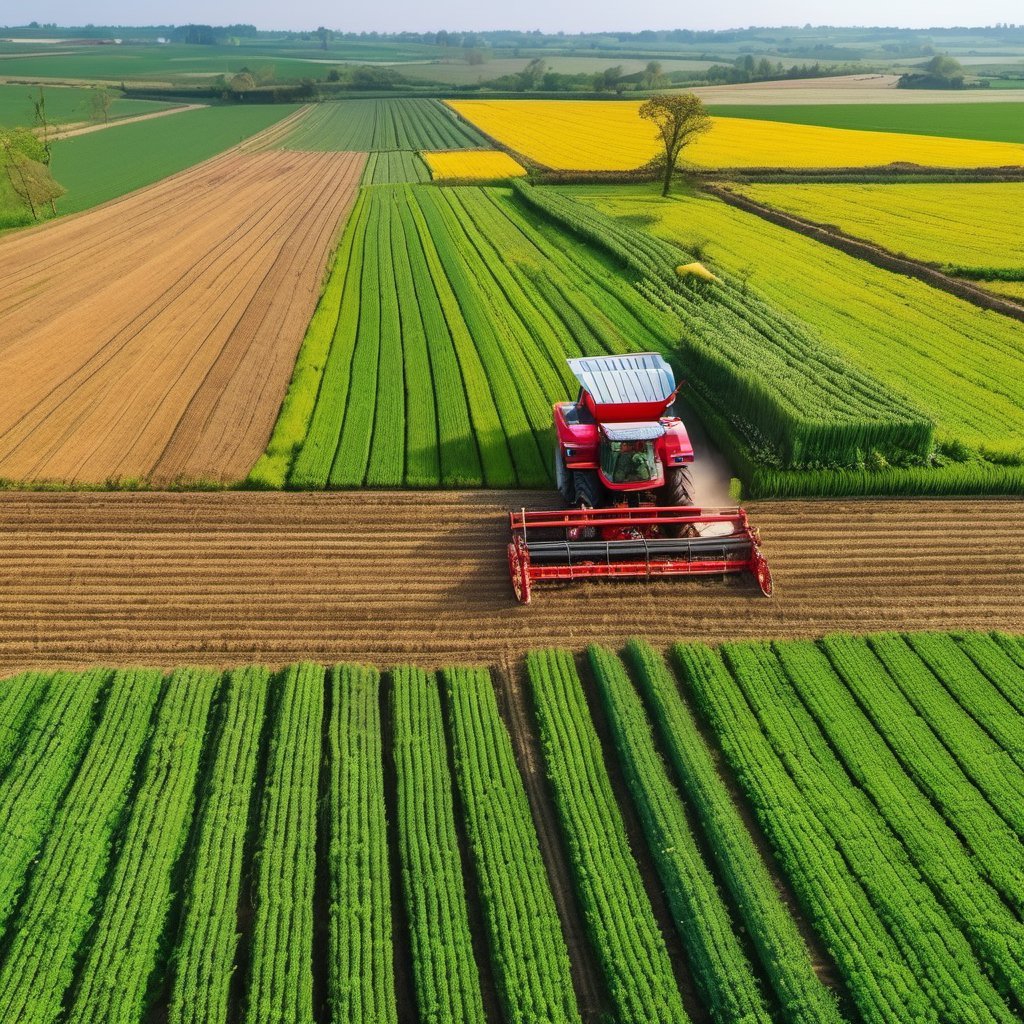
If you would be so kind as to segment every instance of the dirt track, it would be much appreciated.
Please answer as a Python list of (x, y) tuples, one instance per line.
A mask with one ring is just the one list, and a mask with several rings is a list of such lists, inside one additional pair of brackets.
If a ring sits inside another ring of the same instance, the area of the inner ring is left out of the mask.
[(537, 587), (533, 605), (519, 608), (511, 599), (505, 564), (506, 509), (551, 498), (519, 492), (279, 494), (229, 492), (208, 494), (7, 493), (0, 496), (0, 669), (104, 663), (279, 663), (306, 657), (318, 660), (363, 659), (384, 665), (411, 659), (427, 667), (464, 660), (494, 664), (533, 645), (558, 644), (579, 647), (595, 639), (617, 643), (636, 633), (662, 645), (676, 639), (819, 635), (830, 631), (896, 628), (1024, 629), (1024, 548), (1024, 503), (1017, 501), (945, 501), (762, 503), (750, 507), (776, 576), (776, 597), (766, 601), (746, 578), (651, 584), (593, 583), (562, 589)]
[(0, 252), (0, 479), (88, 482), (142, 478), (161, 485), (176, 480), (233, 480), (244, 476), (264, 447), (289, 381), (296, 354), (317, 299), (327, 253), (354, 198), (365, 158), (361, 153), (232, 152), (88, 213), (3, 239)]
[[(193, 110), (206, 108), (207, 104), (185, 104), (170, 108), (122, 118), (117, 118), (100, 123), (81, 122), (60, 126), (49, 134), (49, 142), (62, 140), (107, 129), (116, 126), (154, 119)], [(41, 129), (37, 129), (36, 134), (40, 134)]]

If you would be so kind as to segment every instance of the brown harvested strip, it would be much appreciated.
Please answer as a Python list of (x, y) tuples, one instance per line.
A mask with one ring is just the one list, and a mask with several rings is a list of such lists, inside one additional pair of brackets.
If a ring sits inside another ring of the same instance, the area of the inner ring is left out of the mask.
[(519, 608), (512, 599), (505, 560), (508, 509), (552, 503), (552, 495), (521, 492), (360, 492), (320, 494), (223, 493), (0, 493), (0, 667), (4, 672), (43, 666), (264, 662), (365, 660), (386, 666), (413, 658), (427, 668), (468, 660), (497, 664), (529, 647), (554, 644), (579, 648), (592, 641), (616, 644), (637, 633), (662, 646), (676, 640), (814, 636), (836, 630), (991, 629), (1024, 632), (1024, 551), (1011, 540), (1024, 532), (1024, 503), (1006, 500), (933, 501), (766, 502), (750, 506), (752, 521), (760, 527), (777, 584), (776, 597), (766, 601), (746, 578), (537, 586), (533, 605)]
[(294, 358), (318, 295), (326, 256), (357, 189), (365, 157), (359, 154), (279, 152), (230, 153), (120, 202), (0, 244), (0, 272), (9, 271), (0, 308), (0, 381), (11, 382), (0, 401), (0, 478), (98, 482), (111, 478), (230, 480), (242, 477), (265, 445), (289, 380)]

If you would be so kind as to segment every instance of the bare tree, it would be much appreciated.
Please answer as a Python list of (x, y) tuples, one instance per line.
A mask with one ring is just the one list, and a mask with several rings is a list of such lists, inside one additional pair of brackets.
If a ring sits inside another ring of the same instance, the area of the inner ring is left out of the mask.
[(690, 93), (680, 94), (661, 94), (653, 96), (642, 105), (639, 112), (641, 117), (652, 121), (657, 125), (658, 131), (665, 148), (664, 178), (662, 196), (669, 196), (672, 175), (677, 167), (679, 157), (684, 147), (713, 126), (700, 98)]
[(0, 131), (0, 162), (16, 195), (25, 203), (34, 219), (38, 221), (40, 208), (47, 203), (52, 212), (56, 213), (55, 200), (66, 192), (54, 179), (45, 163), (45, 150), (41, 141), (27, 128), (19, 127)]
[(33, 99), (35, 125), (45, 153), (45, 158), (43, 162), (49, 165), (51, 157), (50, 140), (50, 125), (46, 112), (45, 96), (42, 87), (39, 87), (38, 99)]
[(94, 120), (98, 120), (102, 119), (105, 124), (108, 123), (109, 111), (112, 103), (113, 97), (110, 91), (103, 87), (98, 87), (93, 90), (91, 98), (92, 111)]

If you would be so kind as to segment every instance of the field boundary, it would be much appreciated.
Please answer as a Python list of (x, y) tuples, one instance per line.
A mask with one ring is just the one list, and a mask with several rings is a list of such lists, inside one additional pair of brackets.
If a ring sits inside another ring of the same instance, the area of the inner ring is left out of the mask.
[(922, 262), (899, 256), (885, 248), (849, 235), (834, 227), (807, 220), (781, 211), (733, 191), (729, 187), (707, 183), (702, 186), (704, 190), (732, 206), (870, 263), (882, 269), (912, 277), (981, 308), (997, 312), (1024, 323), (1024, 306), (1008, 298), (999, 297), (983, 289), (937, 270)]

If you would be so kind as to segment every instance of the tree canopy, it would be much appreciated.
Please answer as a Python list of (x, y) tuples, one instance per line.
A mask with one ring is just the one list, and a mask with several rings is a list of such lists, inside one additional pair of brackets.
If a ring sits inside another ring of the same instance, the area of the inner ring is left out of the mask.
[(641, 106), (639, 112), (640, 116), (655, 123), (664, 146), (665, 152), (663, 195), (669, 195), (672, 175), (677, 167), (679, 157), (683, 149), (700, 135), (711, 129), (712, 123), (700, 98), (690, 93), (675, 94), (659, 94), (652, 97)]

